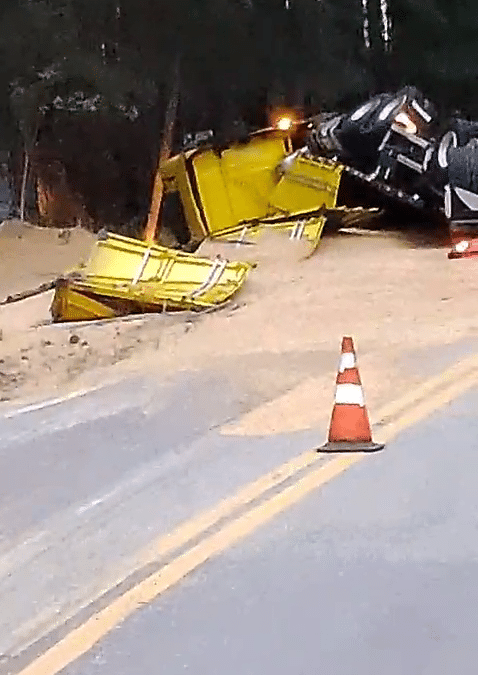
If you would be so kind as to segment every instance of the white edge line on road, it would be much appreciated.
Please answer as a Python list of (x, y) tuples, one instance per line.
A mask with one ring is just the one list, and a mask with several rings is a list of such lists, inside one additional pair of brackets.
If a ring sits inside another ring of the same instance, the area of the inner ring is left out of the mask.
[(71, 392), (63, 396), (45, 400), (40, 402), (29, 404), (22, 407), (11, 410), (2, 415), (2, 419), (10, 419), (25, 414), (41, 410), (58, 405), (71, 400), (82, 397), (100, 390), (106, 386), (104, 385), (100, 385), (98, 386)]

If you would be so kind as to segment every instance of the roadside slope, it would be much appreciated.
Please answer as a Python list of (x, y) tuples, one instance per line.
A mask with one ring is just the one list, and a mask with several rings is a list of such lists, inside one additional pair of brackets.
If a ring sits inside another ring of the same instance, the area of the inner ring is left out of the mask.
[(224, 255), (258, 262), (241, 292), (226, 309), (209, 314), (164, 316), (100, 325), (26, 327), (47, 318), (49, 296), (42, 296), (0, 308), (3, 400), (13, 400), (60, 394), (146, 370), (168, 376), (183, 370), (217, 369), (237, 381), (248, 381), (247, 389), (262, 401), (302, 385), (302, 396), (308, 398), (306, 379), (317, 378), (308, 386), (317, 393), (316, 406), (330, 402), (330, 385), (342, 334), (354, 335), (368, 398), (372, 403), (391, 389), (395, 393), (433, 372), (433, 351), (461, 340), (471, 340), (477, 335), (478, 325), (475, 309), (477, 284), (474, 260), (449, 261), (443, 248), (414, 248), (402, 235), (381, 232), (325, 238), (316, 254), (304, 260), (304, 249), (283, 237), (269, 237), (259, 246), (206, 245), (201, 252), (210, 253), (221, 251)]

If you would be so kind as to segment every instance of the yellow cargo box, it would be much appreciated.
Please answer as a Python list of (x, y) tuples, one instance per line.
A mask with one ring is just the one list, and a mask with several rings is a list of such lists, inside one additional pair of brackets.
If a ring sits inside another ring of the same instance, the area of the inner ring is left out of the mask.
[(109, 318), (130, 313), (182, 309), (197, 310), (220, 305), (228, 300), (242, 286), (252, 265), (244, 262), (229, 262), (223, 258), (209, 259), (155, 245), (148, 245), (143, 242), (114, 234), (110, 234), (98, 241), (89, 260), (84, 267), (58, 280), (51, 310), (54, 321), (79, 320), (93, 318)]

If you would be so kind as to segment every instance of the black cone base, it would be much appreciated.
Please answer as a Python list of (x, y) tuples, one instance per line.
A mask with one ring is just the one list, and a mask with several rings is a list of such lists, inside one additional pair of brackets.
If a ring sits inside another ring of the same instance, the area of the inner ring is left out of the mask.
[(386, 445), (373, 442), (351, 442), (343, 441), (341, 442), (328, 442), (317, 449), (317, 452), (329, 452), (333, 453), (356, 452), (373, 452), (382, 450)]

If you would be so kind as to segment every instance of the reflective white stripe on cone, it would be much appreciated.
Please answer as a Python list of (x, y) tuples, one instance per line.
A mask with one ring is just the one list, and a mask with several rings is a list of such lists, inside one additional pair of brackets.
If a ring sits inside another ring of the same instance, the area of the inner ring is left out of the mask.
[(346, 369), (350, 369), (356, 367), (356, 361), (354, 353), (343, 353), (341, 357), (339, 365), (339, 373), (343, 373)]
[(338, 384), (336, 388), (335, 401), (336, 404), (351, 404), (363, 407), (365, 403), (363, 392), (361, 385), (351, 384)]

